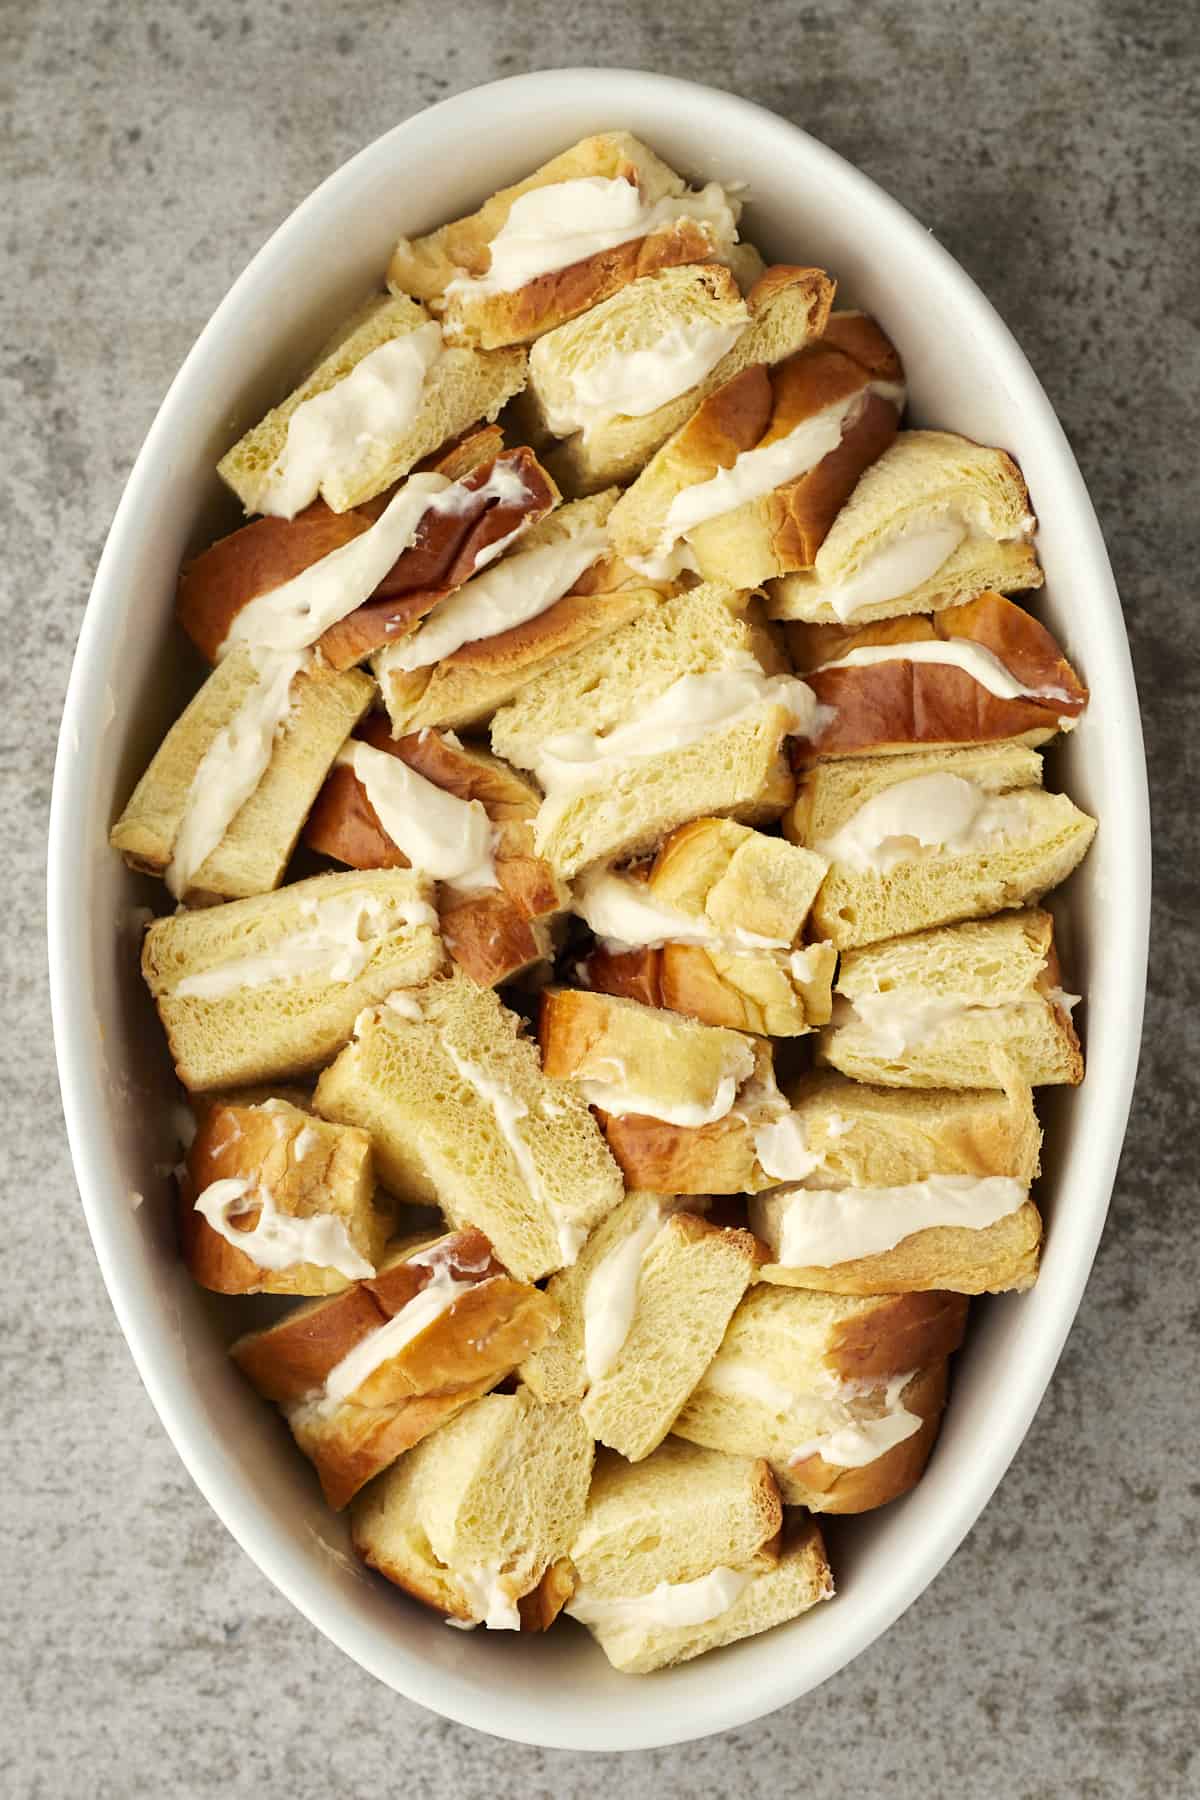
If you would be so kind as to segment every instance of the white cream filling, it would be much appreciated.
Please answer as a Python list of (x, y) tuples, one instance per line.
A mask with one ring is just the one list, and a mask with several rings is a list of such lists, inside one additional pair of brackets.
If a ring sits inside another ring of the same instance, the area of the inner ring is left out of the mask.
[(1005, 700), (1032, 698), (1068, 702), (1071, 698), (1064, 689), (1052, 686), (1030, 687), (1020, 682), (992, 651), (968, 639), (953, 638), (857, 647), (842, 657), (821, 665), (813, 674), (839, 668), (869, 666), (897, 660), (957, 667), (993, 696)]
[(386, 834), (408, 859), (412, 867), (464, 891), (477, 891), (498, 886), (493, 853), (494, 832), (486, 811), (479, 800), (465, 801), (428, 780), (398, 757), (352, 738), (338, 755), (337, 763), (351, 768)]
[(915, 1434), (924, 1423), (920, 1415), (908, 1412), (901, 1397), (916, 1372), (912, 1370), (893, 1376), (882, 1393), (882, 1411), (870, 1416), (855, 1410), (854, 1402), (866, 1391), (878, 1395), (878, 1384), (851, 1382), (837, 1384), (836, 1407), (844, 1415), (839, 1422), (795, 1447), (788, 1460), (793, 1466), (815, 1455), (832, 1467), (861, 1467), (866, 1466)]
[(934, 576), (968, 536), (968, 526), (962, 518), (949, 512), (937, 518), (894, 532), (862, 560), (856, 570), (836, 582), (824, 583), (817, 579), (817, 594), (830, 605), (839, 620), (846, 621), (865, 607), (885, 603), (904, 596)]
[[(680, 677), (631, 718), (601, 734), (582, 729), (554, 733), (541, 744), (534, 769), (549, 800), (606, 785), (622, 768), (684, 748), (717, 731), (738, 723), (769, 704), (782, 707), (791, 715), (786, 730), (811, 736), (822, 710), (807, 685), (792, 675), (766, 675), (750, 654), (722, 669)], [(547, 825), (539, 814), (538, 835), (543, 836)]]
[(393, 671), (407, 672), (437, 663), (467, 644), (497, 636), (543, 613), (572, 588), (584, 571), (611, 549), (606, 531), (597, 525), (564, 539), (521, 551), (494, 563), (440, 603), (416, 631), (384, 649), (376, 659), (375, 670), (382, 681)]
[(741, 452), (730, 467), (721, 469), (710, 478), (684, 488), (671, 500), (654, 557), (667, 557), (675, 543), (706, 521), (729, 512), (807, 474), (840, 445), (845, 432), (862, 411), (869, 394), (877, 393), (893, 400), (904, 392), (893, 384), (873, 382), (798, 423), (791, 431), (767, 444)]
[(779, 1182), (800, 1181), (822, 1165), (823, 1158), (809, 1149), (801, 1119), (795, 1113), (789, 1112), (779, 1118), (759, 1126), (755, 1134), (755, 1157), (766, 1175)]
[[(417, 1337), (448, 1312), (458, 1299), (478, 1283), (456, 1279), (445, 1262), (438, 1264), (431, 1279), (394, 1315), (357, 1343), (330, 1371), (325, 1380), (320, 1400), (322, 1410), (331, 1411), (355, 1393), (379, 1367), (396, 1356)], [(419, 1256), (411, 1259), (415, 1264), (421, 1261)]]
[(789, 948), (790, 940), (772, 938), (738, 927), (724, 932), (701, 912), (687, 912), (655, 899), (648, 883), (639, 882), (600, 867), (580, 878), (575, 887), (571, 909), (587, 924), (606, 950), (618, 953), (635, 948), (660, 948), (668, 942), (703, 946), (731, 953)]
[(660, 1202), (651, 1203), (633, 1230), (598, 1263), (588, 1279), (583, 1300), (584, 1359), (588, 1382), (593, 1385), (611, 1370), (628, 1336), (636, 1309), (642, 1259), (664, 1223), (664, 1211)]
[(796, 1407), (801, 1398), (794, 1390), (774, 1379), (756, 1364), (746, 1359), (719, 1354), (706, 1372), (700, 1384), (702, 1390), (733, 1398), (754, 1400), (775, 1415), (787, 1417)]
[(429, 322), (382, 344), (367, 354), (334, 386), (303, 401), (290, 416), (285, 443), (274, 465), (264, 475), (255, 495), (259, 512), (292, 518), (317, 497), (323, 482), (336, 475), (349, 484), (383, 445), (393, 443), (409, 431), (418, 415), (426, 377), (443, 352), (441, 330), (436, 322)]
[[(279, 1271), (303, 1264), (333, 1269), (352, 1280), (374, 1276), (374, 1266), (355, 1249), (343, 1220), (326, 1213), (300, 1217), (281, 1213), (270, 1191), (248, 1178), (224, 1178), (208, 1185), (195, 1199), (195, 1209), (222, 1238), (264, 1270)], [(230, 1223), (231, 1216), (257, 1205), (261, 1211), (253, 1230), (242, 1231)]]
[(820, 974), (820, 960), (816, 952), (831, 949), (830, 941), (826, 941), (790, 951), (789, 964), (793, 980), (802, 985), (816, 981)]
[(474, 1624), (483, 1623), (486, 1628), (520, 1630), (520, 1617), (516, 1598), (512, 1593), (509, 1580), (492, 1567), (479, 1565), (467, 1571), (454, 1571), (454, 1578), (462, 1590), (474, 1617)]
[(839, 1034), (851, 1033), (855, 1043), (877, 1055), (895, 1057), (937, 1035), (945, 1026), (962, 1019), (994, 1019), (999, 1012), (1044, 1011), (1044, 1001), (1033, 994), (999, 996), (993, 999), (973, 1000), (965, 996), (934, 996), (920, 989), (893, 989), (883, 993), (857, 995), (846, 1003), (854, 1017), (833, 1020)]
[(676, 1583), (660, 1582), (651, 1592), (636, 1596), (609, 1598), (589, 1594), (586, 1588), (579, 1589), (564, 1609), (571, 1617), (603, 1634), (628, 1629), (683, 1629), (707, 1623), (729, 1611), (753, 1580), (756, 1572), (718, 1566), (699, 1579)]
[(235, 956), (183, 978), (174, 989), (175, 996), (215, 1000), (237, 991), (318, 974), (329, 983), (347, 983), (358, 977), (383, 938), (398, 927), (437, 926), (437, 913), (424, 901), (407, 901), (387, 909), (376, 895), (349, 894), (318, 901), (306, 900), (299, 909), (305, 924), (280, 939), (271, 949), (243, 956)]
[(293, 705), (292, 685), (296, 677), (307, 669), (312, 658), (304, 651), (274, 655), (253, 654), (256, 682), (229, 723), (213, 739), (194, 771), (164, 877), (170, 891), (178, 900), (185, 895), (200, 868), (222, 840), (239, 811), (257, 789), (271, 761), (278, 735)]
[(767, 1237), (779, 1265), (791, 1268), (829, 1267), (885, 1252), (917, 1232), (936, 1227), (984, 1230), (1018, 1209), (1027, 1200), (1027, 1187), (1012, 1177), (998, 1176), (979, 1177), (961, 1174), (933, 1174), (923, 1180), (892, 1187), (847, 1188), (828, 1190), (800, 1187), (789, 1197), (777, 1232), (766, 1229), (762, 1201), (751, 1199), (752, 1230)]
[(870, 798), (834, 833), (814, 845), (819, 854), (858, 873), (886, 873), (901, 863), (929, 854), (959, 855), (985, 849), (1025, 831), (1028, 819), (1028, 796), (1022, 791), (992, 795), (975, 783), (948, 773), (932, 773), (893, 784)]
[(712, 229), (715, 249), (726, 250), (737, 240), (736, 220), (725, 190), (714, 181), (697, 193), (666, 197), (650, 205), (644, 202), (638, 186), (624, 178), (584, 177), (531, 189), (513, 202), (503, 225), (491, 241), (489, 269), (482, 277), (459, 276), (446, 285), (446, 296), (471, 300), (498, 293), (515, 291), (543, 274), (554, 272), (689, 217)]
[(477, 1064), (462, 1056), (443, 1038), (443, 1048), (459, 1075), (491, 1111), (500, 1132), (511, 1152), (521, 1177), (532, 1199), (545, 1209), (555, 1226), (563, 1266), (573, 1265), (587, 1235), (587, 1228), (575, 1220), (546, 1190), (528, 1144), (519, 1127), (519, 1122), (530, 1115), (528, 1106)]
[[(546, 405), (546, 426), (557, 438), (583, 432), (584, 442), (617, 417), (644, 417), (699, 384), (736, 343), (750, 319), (744, 308), (742, 319), (727, 325), (705, 320), (673, 322), (650, 347), (628, 350), (615, 349), (590, 367), (576, 366), (565, 377), (570, 394), (557, 404)], [(554, 346), (548, 338), (541, 338), (530, 350), (530, 368), (534, 386), (543, 385), (553, 366)]]

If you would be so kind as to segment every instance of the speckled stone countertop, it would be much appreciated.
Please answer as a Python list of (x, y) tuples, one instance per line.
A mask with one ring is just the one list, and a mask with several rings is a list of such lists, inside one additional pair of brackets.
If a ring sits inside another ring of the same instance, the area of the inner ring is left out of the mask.
[[(1196, 1461), (1196, 1077), (1200, 919), (1195, 876), (1200, 537), (1196, 184), (1200, 42), (1189, 0), (900, 1), (884, 4), (605, 0), (588, 9), (514, 0), (231, 5), (140, 0), (11, 0), (0, 11), (4, 121), (4, 614), (4, 1069), (5, 1281), (0, 1437), (6, 1449), (0, 1564), (0, 1790), (15, 1797), (419, 1795), (425, 1800), (556, 1796), (798, 1794), (1083, 1800), (1196, 1793), (1199, 1466)], [(1150, 1002), (1138, 1096), (1108, 1231), (1077, 1324), (1034, 1428), (983, 1520), (926, 1597), (850, 1669), (792, 1708), (727, 1737), (621, 1760), (518, 1748), (446, 1723), (386, 1692), (309, 1627), (249, 1563), (192, 1487), (146, 1400), (115, 1323), (87, 1239), (63, 1137), (47, 1017), (43, 933), (43, 842), (58, 714), (90, 578), (125, 477), (169, 379), (233, 277), (295, 202), (360, 145), (427, 103), (495, 75), (578, 62), (647, 67), (727, 86), (802, 124), (865, 169), (939, 234), (1013, 325), (1066, 423), (1105, 526), (1128, 616), (1154, 778), (1158, 865)]]

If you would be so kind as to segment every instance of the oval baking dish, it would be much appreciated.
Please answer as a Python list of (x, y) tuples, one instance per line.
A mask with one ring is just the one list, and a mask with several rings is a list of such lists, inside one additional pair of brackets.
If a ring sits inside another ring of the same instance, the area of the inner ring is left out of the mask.
[[(67, 697), (55, 776), (49, 852), (49, 940), (54, 1026), (66, 1119), (83, 1205), (112, 1302), (152, 1401), (193, 1478), (250, 1558), (327, 1637), (392, 1688), (452, 1719), (523, 1742), (601, 1751), (662, 1745), (740, 1725), (808, 1692), (871, 1643), (930, 1583), (987, 1502), (1026, 1433), (1077, 1309), (1105, 1217), (1132, 1091), (1145, 980), (1149, 885), (1148, 806), (1138, 710), (1121, 612), (1099, 527), (1063, 431), (1019, 347), (978, 289), (928, 232), (868, 179), (797, 128), (731, 95), (653, 74), (581, 69), (520, 76), (454, 97), (387, 133), (322, 185), (278, 230), (219, 306), (171, 387), (132, 471), (95, 577)], [(842, 302), (869, 309), (899, 347), (908, 372), (911, 418), (1007, 448), (1020, 461), (1036, 508), (1046, 587), (1036, 606), (1090, 686), (1092, 701), (1079, 729), (1054, 751), (1054, 781), (1102, 821), (1091, 855), (1055, 901), (1073, 975), (1086, 994), (1087, 1082), (1049, 1101), (1043, 1197), (1050, 1235), (1036, 1288), (981, 1305), (956, 1373), (955, 1398), (928, 1474), (910, 1496), (833, 1533), (839, 1589), (837, 1601), (772, 1632), (637, 1683), (613, 1672), (580, 1627), (546, 1638), (454, 1632), (363, 1570), (349, 1554), (345, 1520), (326, 1511), (285, 1437), (226, 1358), (223, 1304), (192, 1286), (177, 1258), (165, 1170), (173, 1160), (170, 1064), (137, 970), (138, 911), (149, 887), (107, 849), (110, 823), (185, 693), (170, 608), (180, 559), (231, 517), (214, 465), (241, 429), (285, 390), (334, 325), (377, 281), (394, 241), (459, 215), (585, 133), (619, 127), (634, 131), (692, 179), (736, 178), (749, 184), (745, 232), (769, 254), (835, 271)], [(1004, 1605), (1001, 1584), (980, 1605)]]

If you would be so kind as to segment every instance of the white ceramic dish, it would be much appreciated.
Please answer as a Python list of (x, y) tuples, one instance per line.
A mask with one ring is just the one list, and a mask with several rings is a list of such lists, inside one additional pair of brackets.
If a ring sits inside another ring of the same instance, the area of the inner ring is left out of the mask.
[[(446, 1716), (504, 1737), (551, 1746), (613, 1750), (668, 1744), (749, 1722), (817, 1686), (877, 1637), (933, 1579), (979, 1514), (1022, 1441), (1069, 1331), (1102, 1229), (1133, 1087), (1145, 978), (1149, 884), (1148, 809), (1138, 710), (1123, 622), (1102, 538), (1072, 453), (1030, 365), (987, 301), (930, 234), (859, 172), (791, 125), (732, 96), (660, 76), (609, 69), (523, 75), (450, 99), (387, 133), (332, 177), (281, 226), (223, 301), (174, 381), (135, 465), (99, 565), (67, 696), (54, 788), (49, 859), (50, 960), (55, 1034), (66, 1117), (83, 1204), (112, 1302), (152, 1401), (195, 1481), (248, 1555), (316, 1626), (386, 1684)], [(188, 688), (170, 606), (180, 555), (235, 519), (213, 471), (220, 452), (284, 390), (336, 321), (379, 279), (394, 238), (454, 217), (590, 130), (630, 127), (692, 178), (739, 177), (750, 185), (744, 232), (777, 258), (822, 264), (838, 275), (843, 296), (877, 314), (905, 357), (913, 416), (1009, 448), (1023, 465), (1038, 516), (1047, 587), (1038, 607), (1092, 687), (1085, 721), (1055, 755), (1053, 777), (1103, 821), (1094, 849), (1058, 903), (1071, 979), (1086, 992), (1087, 1083), (1048, 1105), (1048, 1246), (1035, 1291), (979, 1306), (940, 1444), (923, 1483), (907, 1500), (830, 1530), (840, 1597), (789, 1626), (649, 1679), (620, 1677), (573, 1624), (544, 1639), (452, 1632), (347, 1558), (344, 1525), (327, 1512), (285, 1432), (225, 1360), (231, 1306), (196, 1291), (176, 1261), (164, 1168), (174, 1159), (168, 1059), (137, 972), (134, 907), (150, 895), (106, 847), (107, 828)], [(1001, 1581), (978, 1604), (1002, 1609), (1008, 1592)]]

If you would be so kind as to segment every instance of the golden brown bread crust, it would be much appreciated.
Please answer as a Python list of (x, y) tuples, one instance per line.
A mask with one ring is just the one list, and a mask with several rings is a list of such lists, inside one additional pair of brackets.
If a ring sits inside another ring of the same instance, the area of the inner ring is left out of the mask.
[(663, 949), (643, 947), (620, 952), (607, 950), (597, 945), (584, 960), (575, 963), (575, 974), (579, 985), (609, 995), (630, 999), (660, 1009), (668, 1005), (663, 996)]
[(443, 889), (439, 902), (439, 921), (444, 944), (452, 957), (480, 986), (493, 987), (512, 981), (551, 958), (554, 943), (546, 925), (525, 915), (506, 893), (496, 892), (456, 896)]
[[(854, 629), (831, 625), (791, 624), (787, 630), (793, 662), (823, 706), (833, 711), (814, 738), (792, 740), (793, 762), (800, 768), (815, 757), (863, 754), (922, 746), (973, 744), (1014, 739), (1037, 745), (1056, 733), (1061, 718), (1075, 719), (1087, 704), (1088, 692), (1049, 631), (1031, 614), (999, 593), (989, 591), (966, 603), (931, 615), (909, 615)], [(1005, 700), (988, 692), (964, 670), (951, 665), (897, 660), (846, 668), (823, 667), (860, 647), (965, 639), (991, 652), (1026, 687), (1058, 689), (1066, 698), (1031, 696)]]
[[(741, 988), (727, 971), (718, 967), (703, 945), (668, 943), (658, 948), (643, 947), (617, 953), (598, 944), (584, 960), (575, 964), (578, 985), (690, 1016), (705, 1023), (751, 1033), (802, 1035), (813, 1025), (828, 1023), (829, 1007), (821, 1009), (821, 1016), (807, 1012), (803, 996), (795, 991), (789, 1017), (779, 1017), (774, 1005), (769, 1009), (749, 988)], [(731, 964), (734, 974), (743, 960), (740, 956)], [(763, 959), (770, 959), (771, 952), (762, 952)]]
[[(529, 449), (521, 447), (480, 462), (477, 451), (492, 444), (492, 434), (485, 431), (460, 441), (432, 465), (461, 483), (468, 498), (460, 512), (425, 512), (412, 545), (401, 554), (368, 601), (324, 633), (318, 643), (326, 662), (337, 670), (348, 668), (411, 630), (436, 604), (474, 574), (479, 554), (523, 525), (535, 523), (553, 509), (559, 497), (557, 487)], [(258, 519), (215, 544), (182, 569), (176, 611), (182, 627), (210, 662), (215, 662), (237, 614), (255, 598), (279, 586), (368, 529), (383, 508), (377, 505), (336, 515), (319, 499), (292, 520), (270, 517)], [(522, 480), (526, 496), (515, 504), (475, 498), (499, 462)]]
[(1028, 1290), (1036, 1280), (1044, 1225), (1036, 1205), (1028, 1199), (1018, 1209), (988, 1227), (974, 1230), (954, 1227), (935, 1227), (915, 1232), (887, 1251), (829, 1266), (798, 1268), (771, 1263), (766, 1266), (762, 1278), (779, 1284), (848, 1295), (901, 1294), (937, 1289), (963, 1294)]
[(841, 1322), (833, 1331), (825, 1355), (826, 1365), (840, 1378), (850, 1380), (886, 1379), (907, 1369), (925, 1368), (946, 1358), (961, 1346), (966, 1324), (969, 1302), (965, 1296), (947, 1292), (926, 1291), (892, 1295), (865, 1314), (856, 1314)]
[[(500, 760), (435, 731), (425, 730), (393, 739), (386, 716), (376, 712), (362, 721), (352, 737), (399, 759), (435, 785), (465, 801), (479, 801), (497, 829), (495, 860), (498, 884), (520, 918), (537, 919), (562, 910), (567, 893), (546, 862), (533, 852), (533, 821), (540, 801), (535, 789)], [(343, 764), (332, 769), (310, 814), (303, 836), (308, 847), (357, 869), (409, 867), (408, 860), (383, 829), (354, 770)]]
[(472, 1227), (439, 1239), (432, 1260), (445, 1264), (453, 1278), (470, 1284), (452, 1305), (325, 1416), (305, 1403), (320, 1392), (329, 1373), (357, 1344), (387, 1322), (434, 1277), (431, 1265), (400, 1260), (331, 1301), (297, 1309), (276, 1325), (238, 1340), (229, 1353), (258, 1391), (284, 1408), (299, 1446), (314, 1462), (327, 1503), (339, 1510), (369, 1480), (470, 1401), (483, 1395), (545, 1341), (558, 1319), (554, 1303), (536, 1288), (515, 1280), (496, 1262), (486, 1236)]
[(776, 263), (767, 267), (751, 286), (746, 297), (748, 307), (752, 315), (756, 315), (768, 307), (781, 292), (793, 287), (805, 288), (811, 292), (813, 299), (811, 321), (813, 338), (818, 338), (827, 332), (831, 319), (831, 310), (836, 290), (836, 283), (825, 270), (810, 266)]
[(904, 1390), (903, 1403), (907, 1410), (923, 1418), (922, 1428), (871, 1462), (856, 1468), (827, 1463), (817, 1454), (775, 1470), (785, 1499), (790, 1504), (801, 1504), (821, 1513), (856, 1514), (877, 1508), (912, 1490), (923, 1474), (939, 1430), (946, 1399), (948, 1376), (947, 1364), (944, 1360), (920, 1371)]
[(772, 1184), (757, 1165), (753, 1129), (734, 1114), (700, 1127), (684, 1127), (644, 1115), (609, 1115), (596, 1107), (595, 1112), (613, 1156), (622, 1171), (628, 1187), (664, 1194), (731, 1194), (755, 1191)]
[(547, 1568), (537, 1586), (517, 1601), (522, 1631), (531, 1632), (547, 1630), (575, 1591), (577, 1580), (575, 1568), (569, 1557), (560, 1557)]

